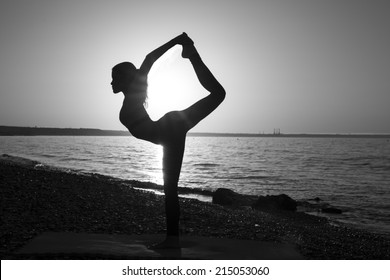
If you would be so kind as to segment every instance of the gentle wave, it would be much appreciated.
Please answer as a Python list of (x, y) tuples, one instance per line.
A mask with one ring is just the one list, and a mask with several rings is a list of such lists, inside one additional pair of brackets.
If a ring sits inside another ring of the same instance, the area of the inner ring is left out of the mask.
[(219, 166), (219, 164), (209, 163), (195, 163), (197, 164), (193, 164), (193, 166), (197, 166), (208, 167), (215, 167)]

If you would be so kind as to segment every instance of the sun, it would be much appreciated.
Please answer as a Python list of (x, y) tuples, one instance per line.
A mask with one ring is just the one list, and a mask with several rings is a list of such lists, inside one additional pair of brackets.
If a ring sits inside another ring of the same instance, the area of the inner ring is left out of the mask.
[(180, 57), (181, 48), (174, 48), (156, 62), (148, 76), (148, 96), (146, 109), (153, 120), (157, 120), (169, 111), (182, 110), (188, 107), (198, 99), (202, 95), (202, 91), (189, 61)]
[(170, 70), (169, 73), (165, 72), (150, 76), (148, 79), (148, 93), (147, 108), (146, 108), (152, 119), (157, 119), (161, 117), (166, 113), (170, 111), (183, 109), (184, 105), (183, 94), (181, 88), (181, 83), (179, 78), (174, 79), (173, 75), (177, 76), (177, 73), (173, 73)]

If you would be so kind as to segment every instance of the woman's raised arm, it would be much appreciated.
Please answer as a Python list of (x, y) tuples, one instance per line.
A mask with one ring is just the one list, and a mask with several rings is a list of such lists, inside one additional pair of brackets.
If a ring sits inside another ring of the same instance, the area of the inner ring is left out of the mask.
[(168, 42), (153, 51), (147, 55), (146, 56), (140, 68), (140, 70), (143, 74), (147, 75), (149, 72), (154, 63), (166, 52), (173, 47), (178, 44), (182, 44), (181, 45), (185, 44), (190, 40), (186, 33), (182, 33), (182, 34), (174, 38)]

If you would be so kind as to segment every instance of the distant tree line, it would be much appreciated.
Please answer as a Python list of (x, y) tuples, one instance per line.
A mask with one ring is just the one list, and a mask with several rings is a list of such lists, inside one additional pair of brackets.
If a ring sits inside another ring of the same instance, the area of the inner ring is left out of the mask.
[(19, 135), (22, 136), (32, 136), (45, 135), (50, 136), (48, 135), (57, 136), (55, 135), (62, 136), (128, 136), (131, 134), (127, 131), (104, 130), (96, 129), (82, 128), (78, 129), (70, 128), (54, 128), (32, 127), (24, 127), (4, 126), (0, 126), (0, 136), (15, 136)]

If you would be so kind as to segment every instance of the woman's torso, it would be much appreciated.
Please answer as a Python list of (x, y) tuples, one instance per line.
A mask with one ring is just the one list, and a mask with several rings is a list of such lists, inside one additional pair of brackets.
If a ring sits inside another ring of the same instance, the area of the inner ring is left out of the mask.
[(129, 131), (135, 137), (155, 143), (157, 142), (156, 135), (157, 137), (157, 127), (156, 122), (152, 121), (149, 116), (142, 104), (137, 104), (137, 102), (126, 96), (120, 111), (119, 118), (121, 122)]

